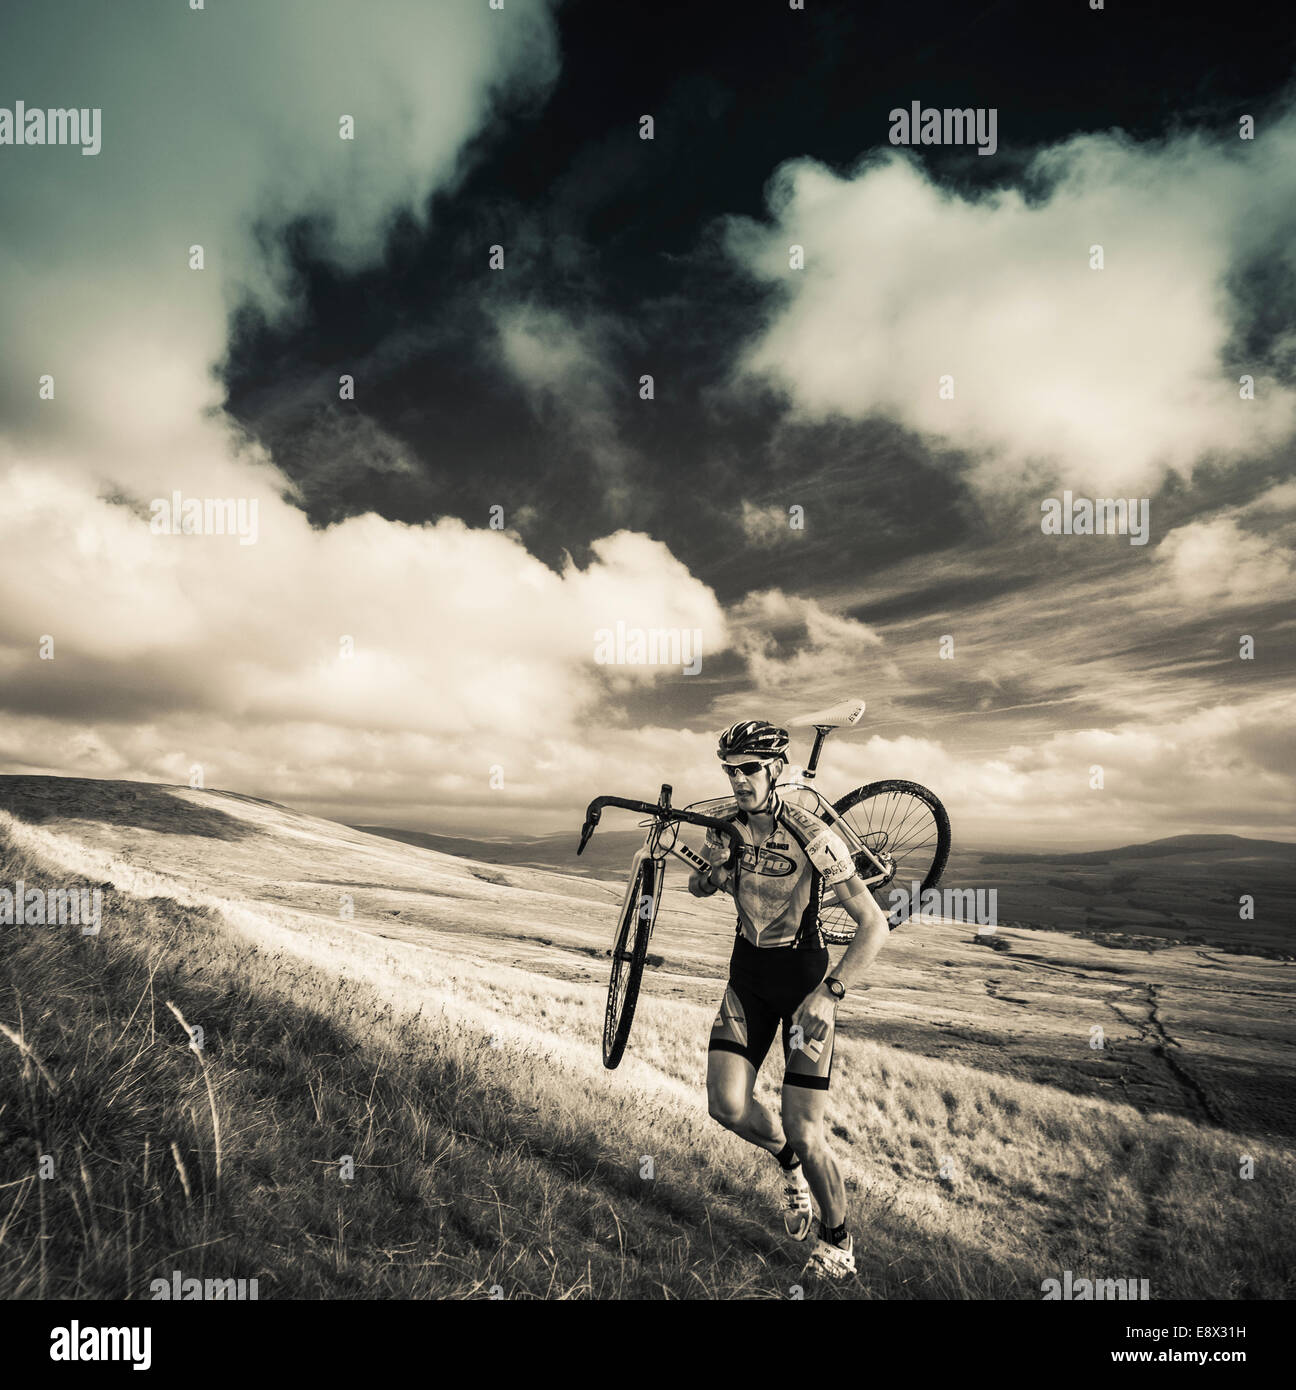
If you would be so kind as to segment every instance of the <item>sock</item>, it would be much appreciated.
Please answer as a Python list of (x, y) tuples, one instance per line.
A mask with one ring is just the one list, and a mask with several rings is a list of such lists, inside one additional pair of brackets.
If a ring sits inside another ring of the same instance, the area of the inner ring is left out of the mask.
[(790, 1143), (786, 1143), (782, 1150), (775, 1154), (776, 1159), (784, 1171), (791, 1172), (801, 1166), (801, 1162)]
[(844, 1247), (848, 1238), (847, 1226), (845, 1222), (834, 1228), (829, 1228), (821, 1218), (818, 1222), (821, 1239), (839, 1247)]

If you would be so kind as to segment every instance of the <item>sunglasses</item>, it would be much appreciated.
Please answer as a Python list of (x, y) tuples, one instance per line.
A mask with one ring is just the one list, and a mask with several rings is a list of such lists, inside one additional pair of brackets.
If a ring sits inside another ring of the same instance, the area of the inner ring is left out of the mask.
[(731, 779), (740, 772), (743, 776), (750, 778), (759, 771), (768, 767), (767, 763), (763, 761), (752, 761), (738, 764), (726, 762), (722, 763), (725, 771)]

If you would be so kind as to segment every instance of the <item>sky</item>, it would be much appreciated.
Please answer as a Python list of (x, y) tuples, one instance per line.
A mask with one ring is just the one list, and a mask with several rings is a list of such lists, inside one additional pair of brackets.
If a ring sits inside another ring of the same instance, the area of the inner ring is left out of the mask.
[[(0, 144), (0, 770), (225, 787), (352, 823), (510, 837), (575, 828), (594, 794), (719, 796), (715, 735), (736, 718), (784, 720), (853, 695), (868, 701), (861, 727), (830, 742), (820, 779), (829, 795), (890, 776), (924, 782), (947, 804), (957, 842), (980, 847), (1085, 849), (1188, 832), (1293, 839), (1296, 477), (1296, 44), (1290, 26), (1214, 6), (979, 4), (544, 3), (540, 0), (295, 0), (104, 5), (54, 0), (0, 18), (0, 107), (100, 109), (102, 148)], [(993, 110), (994, 153), (972, 144), (896, 145), (893, 110)], [(156, 504), (175, 497), (255, 502), (255, 535), (158, 534)], [(1046, 505), (1127, 498), (1135, 534), (1046, 533)], [(635, 648), (649, 630), (675, 635), (684, 655)]]

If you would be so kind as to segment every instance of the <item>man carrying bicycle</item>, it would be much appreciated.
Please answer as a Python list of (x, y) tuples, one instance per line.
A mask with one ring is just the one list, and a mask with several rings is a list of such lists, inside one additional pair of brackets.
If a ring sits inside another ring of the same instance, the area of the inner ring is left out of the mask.
[[(818, 1207), (820, 1221), (805, 1271), (841, 1280), (854, 1272), (853, 1241), (847, 1229), (845, 1190), (838, 1163), (824, 1140), (824, 1118), (832, 1065), (836, 1003), (861, 979), (889, 936), (887, 919), (861, 881), (844, 841), (791, 791), (779, 793), (774, 785), (786, 766), (788, 731), (763, 721), (746, 720), (733, 725), (721, 736), (717, 753), (731, 782), (734, 808), (721, 816), (739, 829), (744, 849), (732, 872), (721, 867), (730, 849), (723, 835), (708, 829), (705, 856), (713, 867), (690, 875), (689, 891), (699, 898), (723, 889), (736, 899), (737, 929), (727, 988), (711, 1033), (707, 1082), (710, 1115), (722, 1125), (775, 1156), (786, 1176), (785, 1227), (795, 1239), (808, 1239), (813, 1223), (812, 1196)], [(826, 976), (830, 958), (819, 924), (820, 902), (827, 885), (858, 928), (833, 976)], [(785, 1063), (780, 1118), (753, 1097), (756, 1075), (781, 1024)]]

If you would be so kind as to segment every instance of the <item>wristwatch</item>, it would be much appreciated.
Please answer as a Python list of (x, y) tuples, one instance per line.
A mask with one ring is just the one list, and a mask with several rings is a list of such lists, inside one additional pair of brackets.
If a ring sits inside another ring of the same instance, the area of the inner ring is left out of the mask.
[(834, 977), (826, 977), (823, 982), (833, 995), (838, 1002), (845, 997), (846, 988), (839, 980)]

